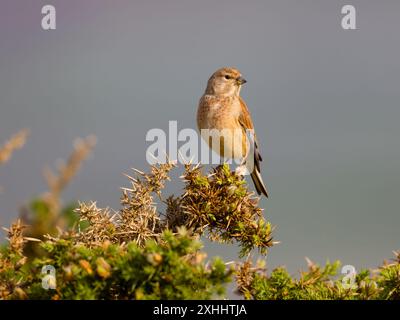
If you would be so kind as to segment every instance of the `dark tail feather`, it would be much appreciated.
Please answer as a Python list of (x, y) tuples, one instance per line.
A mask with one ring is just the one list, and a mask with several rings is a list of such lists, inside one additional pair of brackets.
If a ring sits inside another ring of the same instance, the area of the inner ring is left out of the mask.
[(268, 199), (268, 192), (266, 187), (263, 181), (260, 172), (256, 169), (258, 168), (254, 168), (253, 173), (252, 171), (251, 177), (254, 183), (256, 190), (259, 195), (264, 194)]

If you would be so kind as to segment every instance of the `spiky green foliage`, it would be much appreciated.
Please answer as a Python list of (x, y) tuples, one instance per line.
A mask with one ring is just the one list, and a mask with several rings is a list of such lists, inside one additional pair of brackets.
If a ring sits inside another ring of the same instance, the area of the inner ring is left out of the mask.
[[(162, 201), (162, 189), (174, 164), (152, 166), (150, 174), (135, 170), (136, 177), (128, 176), (132, 187), (123, 189), (121, 200), (122, 208), (116, 212), (106, 209), (97, 208), (95, 203), (80, 203), (74, 212), (79, 215), (78, 228), (73, 227), (63, 231), (58, 228), (60, 235), (55, 238), (54, 211), (45, 199), (35, 201), (29, 211), (33, 217), (29, 235), (38, 234), (38, 238), (45, 239), (39, 250), (32, 252), (26, 249), (31, 247), (22, 231), (17, 236), (11, 231), (10, 247), (6, 250), (1, 262), (6, 276), (1, 279), (0, 286), (3, 297), (14, 298), (94, 299), (130, 299), (134, 298), (175, 299), (211, 298), (222, 293), (231, 271), (218, 259), (205, 265), (202, 260), (205, 255), (199, 249), (197, 238), (207, 229), (211, 238), (226, 241), (237, 240), (247, 253), (256, 246), (263, 250), (272, 244), (269, 225), (263, 221), (257, 199), (246, 188), (243, 180), (230, 171), (228, 166), (219, 167), (209, 175), (203, 175), (199, 167), (187, 165), (183, 177), (186, 184), (184, 195), (168, 198), (176, 200), (167, 202), (167, 212), (160, 215), (153, 197), (157, 195)], [(41, 268), (45, 265), (52, 265), (57, 271), (57, 293), (43, 290)], [(17, 260), (14, 255), (24, 262), (24, 268), (12, 270)], [(207, 200), (206, 207), (195, 207), (193, 203)], [(17, 253), (12, 248), (16, 240), (21, 244)], [(37, 257), (33, 262), (24, 258), (24, 251), (32, 258)], [(70, 210), (57, 210), (63, 212), (71, 216)], [(191, 230), (182, 235), (185, 229)]]
[[(175, 235), (167, 231), (162, 234), (160, 244), (149, 239), (143, 248), (132, 242), (125, 245), (120, 245), (104, 242), (102, 246), (90, 248), (82, 244), (75, 244), (69, 239), (52, 239), (42, 245), (48, 254), (46, 258), (42, 258), (35, 261), (32, 271), (35, 275), (27, 285), (26, 294), (28, 298), (39, 299), (45, 298), (50, 299), (208, 299), (222, 295), (224, 291), (224, 286), (230, 279), (231, 270), (226, 269), (222, 260), (216, 259), (207, 266), (202, 259), (203, 255), (199, 250), (201, 245), (182, 229), (179, 234)], [(57, 271), (56, 290), (43, 290), (41, 283), (43, 275), (39, 272), (44, 265), (53, 265)]]
[[(77, 241), (73, 234), (65, 234), (60, 238), (49, 237), (41, 246), (46, 254), (30, 263), (23, 254), (23, 246), (28, 239), (22, 236), (23, 226), (18, 222), (8, 230), (10, 237), (10, 246), (3, 249), (0, 258), (0, 298), (7, 299), (208, 299), (222, 296), (225, 291), (225, 286), (229, 281), (233, 270), (227, 267), (220, 259), (216, 259), (206, 264), (204, 260), (206, 256), (201, 250), (201, 243), (195, 239), (182, 227), (176, 235), (169, 231), (164, 231), (160, 237), (160, 241), (148, 240), (143, 247), (139, 247), (136, 243), (116, 244), (106, 241), (99, 246), (89, 247), (82, 243)], [(55, 278), (50, 279), (55, 286), (55, 289), (44, 290), (42, 281), (46, 275), (42, 273), (42, 268), (49, 265), (56, 269)]]
[(396, 300), (400, 299), (400, 254), (395, 251), (396, 257), (393, 263), (386, 263), (373, 272), (364, 269), (353, 278), (339, 273), (340, 261), (332, 263), (328, 262), (322, 267), (308, 260), (308, 270), (301, 273), (298, 279), (291, 276), (284, 267), (280, 267), (275, 269), (269, 274), (259, 268), (253, 268), (249, 262), (246, 262), (238, 268), (237, 275), (238, 290), (246, 299), (267, 300), (279, 300), (283, 299), (300, 300), (327, 300), (331, 299), (340, 300), (370, 300), (377, 299), (381, 300), (385, 299)]
[[(265, 221), (254, 194), (248, 191), (245, 182), (225, 165), (216, 168), (209, 174), (203, 174), (200, 167), (187, 165), (183, 177), (185, 187), (182, 195), (163, 198), (162, 191), (169, 172), (176, 165), (167, 164), (153, 167), (148, 174), (136, 170), (136, 177), (128, 176), (132, 186), (123, 189), (120, 211), (97, 208), (96, 203), (80, 203), (74, 211), (70, 206), (64, 209), (52, 205), (60, 201), (50, 201), (46, 198), (39, 198), (33, 202), (29, 209), (32, 218), (23, 220), (32, 223), (27, 232), (20, 219), (7, 230), (9, 244), (0, 249), (0, 299), (206, 299), (222, 297), (233, 270), (218, 259), (206, 262), (198, 238), (203, 235), (221, 242), (238, 242), (243, 256), (256, 247), (262, 254), (273, 244), (270, 224)], [(339, 272), (339, 262), (327, 263), (323, 268), (308, 260), (308, 270), (301, 273), (299, 278), (293, 277), (282, 267), (267, 273), (263, 265), (252, 266), (249, 261), (236, 265), (237, 291), (247, 299), (400, 299), (400, 254), (396, 252), (396, 259), (391, 263), (386, 263), (375, 271), (364, 270), (357, 275), (350, 287)], [(45, 290), (42, 285), (42, 267), (46, 265), (51, 265), (56, 269), (55, 289)], [(166, 213), (159, 213), (154, 195), (167, 204)], [(67, 221), (61, 227), (56, 221)], [(41, 250), (28, 250), (33, 247)]]
[(167, 221), (169, 226), (180, 225), (187, 226), (200, 234), (207, 230), (210, 240), (231, 243), (236, 240), (240, 247), (240, 256), (244, 256), (257, 247), (262, 254), (266, 254), (268, 248), (274, 244), (272, 240), (270, 223), (266, 222), (262, 214), (262, 210), (258, 205), (259, 199), (254, 197), (254, 193), (249, 192), (245, 180), (230, 170), (229, 165), (225, 164), (216, 168), (208, 175), (202, 174), (201, 167), (197, 166), (186, 165), (183, 177), (185, 184), (185, 192), (181, 197), (168, 199)]

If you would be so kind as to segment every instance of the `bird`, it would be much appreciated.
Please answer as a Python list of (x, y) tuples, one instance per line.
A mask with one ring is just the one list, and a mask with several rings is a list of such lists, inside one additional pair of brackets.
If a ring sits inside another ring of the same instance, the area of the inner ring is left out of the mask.
[[(244, 175), (244, 171), (248, 170), (254, 183), (258, 195), (264, 194), (267, 198), (269, 194), (261, 176), (261, 168), (260, 163), (262, 159), (259, 149), (257, 138), (254, 132), (254, 125), (248, 107), (240, 95), (241, 88), (247, 81), (243, 78), (241, 73), (237, 68), (229, 67), (223, 67), (214, 72), (209, 79), (204, 93), (200, 99), (197, 112), (197, 125), (203, 139), (207, 142), (208, 146), (218, 154), (223, 159), (234, 159), (241, 158), (241, 165), (235, 170), (239, 174)], [(217, 145), (210, 131), (216, 131), (221, 132)]]

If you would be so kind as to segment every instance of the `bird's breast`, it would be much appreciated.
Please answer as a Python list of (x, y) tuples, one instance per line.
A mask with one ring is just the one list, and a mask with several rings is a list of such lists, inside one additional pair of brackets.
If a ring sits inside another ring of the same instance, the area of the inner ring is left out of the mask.
[(236, 127), (238, 125), (236, 123), (239, 116), (240, 110), (240, 101), (231, 97), (222, 97), (208, 96), (206, 95), (201, 98), (199, 105), (197, 119), (199, 129), (220, 129), (220, 130), (228, 128)]
[[(197, 117), (197, 121), (202, 137), (214, 151), (223, 156), (229, 158), (235, 158), (242, 157), (246, 152), (245, 137), (238, 121), (240, 109), (240, 104), (239, 100), (223, 98), (205, 97), (204, 95), (200, 101)], [(203, 130), (205, 129), (208, 129), (212, 131)]]

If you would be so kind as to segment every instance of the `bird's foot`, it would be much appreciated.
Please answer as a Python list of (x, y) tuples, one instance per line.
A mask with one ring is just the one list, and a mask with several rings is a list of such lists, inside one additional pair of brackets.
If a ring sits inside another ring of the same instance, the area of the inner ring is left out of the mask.
[(248, 174), (248, 170), (246, 166), (245, 165), (242, 165), (238, 166), (235, 170), (236, 175), (243, 176), (247, 175)]

